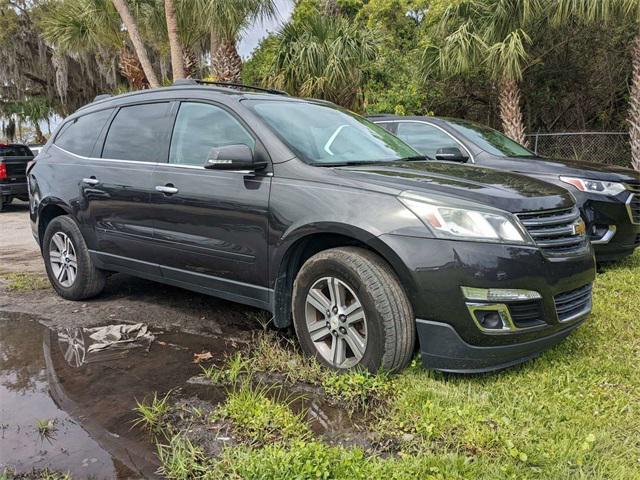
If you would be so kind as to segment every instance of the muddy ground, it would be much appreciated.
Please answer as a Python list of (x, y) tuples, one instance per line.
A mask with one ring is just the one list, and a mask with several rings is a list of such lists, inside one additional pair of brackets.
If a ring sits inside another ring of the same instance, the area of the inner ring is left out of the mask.
[[(50, 468), (64, 472), (68, 471), (76, 478), (132, 478), (153, 476), (158, 464), (149, 438), (132, 424), (135, 419), (135, 404), (153, 392), (181, 391), (188, 386), (187, 380), (200, 372), (200, 366), (193, 362), (194, 353), (211, 352), (215, 361), (247, 346), (254, 335), (269, 318), (266, 312), (179, 289), (119, 274), (111, 276), (102, 295), (89, 301), (73, 302), (59, 298), (45, 282), (29, 282), (18, 289), (11, 283), (17, 274), (28, 274), (28, 279), (45, 275), (43, 262), (30, 230), (27, 203), (16, 202), (0, 214), (0, 474), (7, 466), (19, 472), (27, 472), (35, 468)], [(147, 323), (156, 338), (150, 345), (99, 355), (87, 351), (91, 341), (85, 327), (139, 322)]]

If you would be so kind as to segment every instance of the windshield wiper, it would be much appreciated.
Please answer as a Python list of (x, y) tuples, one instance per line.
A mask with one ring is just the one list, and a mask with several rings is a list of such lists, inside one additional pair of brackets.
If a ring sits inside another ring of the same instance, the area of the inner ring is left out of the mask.
[(417, 155), (415, 156), (410, 156), (401, 158), (397, 160), (394, 160), (394, 162), (408, 162), (419, 161), (434, 160), (426, 155)]

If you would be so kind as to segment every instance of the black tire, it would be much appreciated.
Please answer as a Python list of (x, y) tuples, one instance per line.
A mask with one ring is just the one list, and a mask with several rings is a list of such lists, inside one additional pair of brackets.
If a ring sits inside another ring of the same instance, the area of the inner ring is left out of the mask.
[[(93, 297), (101, 293), (105, 284), (105, 273), (94, 266), (84, 239), (77, 224), (68, 216), (58, 216), (51, 221), (45, 231), (42, 244), (43, 256), (48, 277), (53, 287), (60, 296), (69, 300), (81, 300)], [(50, 251), (53, 236), (59, 232), (65, 234), (70, 240), (75, 251), (77, 267), (75, 281), (69, 286), (63, 286), (54, 275), (50, 259)]]
[(415, 322), (411, 305), (401, 284), (389, 265), (384, 260), (374, 253), (362, 248), (352, 247), (342, 247), (323, 251), (308, 259), (302, 267), (294, 282), (292, 303), (294, 326), (302, 350), (308, 355), (314, 356), (321, 364), (332, 368), (336, 368), (320, 354), (311, 338), (305, 317), (307, 296), (311, 288), (316, 282), (325, 277), (332, 277), (344, 282), (357, 295), (366, 316), (367, 341), (364, 354), (355, 368), (363, 368), (373, 372), (380, 370), (389, 371), (398, 371), (408, 364), (413, 354), (416, 333)]

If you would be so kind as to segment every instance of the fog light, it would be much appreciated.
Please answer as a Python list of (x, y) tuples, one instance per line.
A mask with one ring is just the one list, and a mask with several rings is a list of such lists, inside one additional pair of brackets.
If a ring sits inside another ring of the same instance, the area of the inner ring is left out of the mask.
[(487, 310), (485, 311), (476, 311), (475, 315), (478, 321), (483, 328), (493, 330), (505, 328), (503, 323), (499, 311), (493, 311)]
[(481, 331), (491, 334), (505, 334), (516, 330), (507, 305), (499, 303), (488, 304), (474, 303), (466, 303), (467, 307), (474, 322)]
[(541, 295), (536, 291), (516, 289), (491, 288), (487, 289), (463, 286), (461, 289), (466, 299), (474, 301), (514, 301), (540, 299)]

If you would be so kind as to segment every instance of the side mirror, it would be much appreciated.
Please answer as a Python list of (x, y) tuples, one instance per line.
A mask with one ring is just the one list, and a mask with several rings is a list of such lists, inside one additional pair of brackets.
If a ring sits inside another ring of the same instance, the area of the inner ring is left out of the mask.
[(252, 149), (245, 144), (234, 144), (219, 147), (215, 147), (210, 150), (208, 157), (204, 166), (205, 169), (228, 170), (254, 170), (265, 165), (255, 163)]
[(469, 157), (463, 154), (461, 150), (457, 147), (447, 147), (445, 148), (441, 148), (436, 151), (435, 159), (440, 160), (458, 162), (468, 162)]

